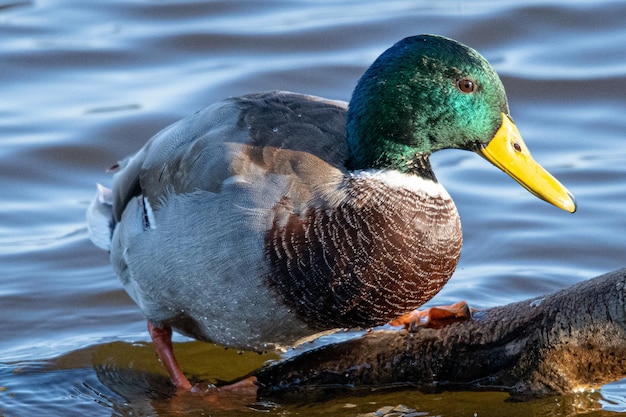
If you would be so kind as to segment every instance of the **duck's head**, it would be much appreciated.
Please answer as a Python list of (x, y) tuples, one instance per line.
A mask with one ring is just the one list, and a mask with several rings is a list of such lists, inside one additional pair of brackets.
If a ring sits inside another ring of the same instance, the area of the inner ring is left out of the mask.
[(448, 38), (431, 35), (421, 35), (403, 39), (379, 56), (356, 85), (348, 110), (347, 131), (351, 155), (349, 165), (353, 169), (394, 169), (435, 179), (427, 159), (430, 154), (440, 149), (454, 148), (474, 151), (508, 174), (536, 196), (566, 211), (575, 212), (576, 204), (570, 192), (532, 158), (510, 115), (505, 91), (501, 81), (492, 66), (475, 50)]

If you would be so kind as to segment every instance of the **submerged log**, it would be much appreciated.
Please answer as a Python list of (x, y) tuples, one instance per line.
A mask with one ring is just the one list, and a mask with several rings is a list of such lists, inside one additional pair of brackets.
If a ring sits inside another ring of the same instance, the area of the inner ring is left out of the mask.
[(482, 311), (471, 320), (452, 324), (440, 329), (423, 328), (373, 331), (362, 337), (322, 347), (269, 366), (257, 372), (256, 376), (262, 387), (258, 393), (262, 396), (278, 396), (349, 387), (370, 389), (401, 385), (415, 386), (424, 390), (464, 389), (505, 390), (518, 397), (566, 393), (579, 389), (596, 387), (626, 377), (626, 268), (577, 284), (553, 294)]

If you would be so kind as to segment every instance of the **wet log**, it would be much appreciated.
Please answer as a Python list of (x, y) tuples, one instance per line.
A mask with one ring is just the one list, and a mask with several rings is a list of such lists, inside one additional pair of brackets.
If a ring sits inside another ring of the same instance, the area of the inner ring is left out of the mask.
[(626, 268), (577, 284), (549, 295), (478, 312), (472, 320), (456, 323), (440, 329), (423, 328), (373, 331), (362, 337), (322, 347), (261, 369), (256, 375), (263, 388), (258, 392), (263, 396), (283, 396), (293, 393), (299, 395), (350, 387), (368, 389), (402, 385), (417, 387), (423, 390), (461, 389), (505, 390), (518, 398), (549, 394), (568, 393), (579, 389), (596, 387), (626, 377)]

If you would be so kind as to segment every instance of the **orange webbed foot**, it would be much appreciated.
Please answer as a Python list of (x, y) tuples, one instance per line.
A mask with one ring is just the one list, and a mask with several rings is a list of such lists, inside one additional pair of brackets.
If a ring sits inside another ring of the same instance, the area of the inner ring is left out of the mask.
[(169, 406), (179, 414), (181, 410), (195, 410), (199, 407), (213, 411), (231, 411), (246, 412), (257, 403), (257, 386), (255, 377), (250, 377), (234, 383), (222, 386), (218, 386), (208, 383), (197, 383), (192, 385), (189, 390), (179, 387), (175, 395), (169, 399)]
[(249, 396), (256, 396), (258, 388), (257, 381), (257, 377), (251, 376), (231, 384), (218, 386), (211, 384), (205, 384), (199, 383), (192, 386), (189, 391), (193, 393), (207, 395), (218, 395), (223, 394)]
[(407, 329), (418, 327), (441, 328), (456, 322), (468, 320), (472, 318), (472, 314), (478, 310), (469, 307), (465, 301), (461, 301), (452, 305), (446, 306), (438, 306), (429, 308), (422, 310), (415, 310), (390, 322), (391, 326), (403, 326)]

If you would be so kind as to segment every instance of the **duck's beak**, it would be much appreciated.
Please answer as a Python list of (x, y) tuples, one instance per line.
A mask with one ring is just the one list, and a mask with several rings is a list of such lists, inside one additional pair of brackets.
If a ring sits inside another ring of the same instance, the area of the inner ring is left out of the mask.
[(576, 211), (576, 203), (572, 194), (556, 179), (533, 159), (516, 126), (509, 116), (502, 112), (502, 124), (490, 142), (485, 146), (480, 147), (476, 152), (494, 165), (509, 175), (534, 195), (559, 208), (572, 213)]

